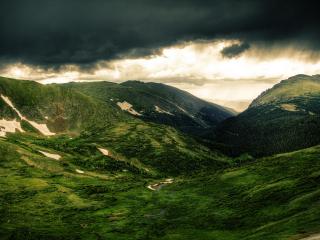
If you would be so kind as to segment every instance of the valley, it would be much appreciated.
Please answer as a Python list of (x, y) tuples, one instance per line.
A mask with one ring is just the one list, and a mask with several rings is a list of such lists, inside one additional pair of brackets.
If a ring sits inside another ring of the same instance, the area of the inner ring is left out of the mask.
[[(246, 111), (236, 116), (231, 110), (199, 99), (182, 91), (162, 84), (142, 83), (133, 81), (117, 84), (105, 82), (40, 85), (34, 82), (0, 78), (0, 217), (0, 239), (54, 239), (173, 239), (266, 240), (316, 239), (320, 231), (320, 160), (320, 149), (318, 135), (318, 76), (299, 76), (283, 82), (260, 96)], [(290, 95), (295, 88), (295, 81), (304, 87), (289, 97), (285, 88), (290, 87)]]

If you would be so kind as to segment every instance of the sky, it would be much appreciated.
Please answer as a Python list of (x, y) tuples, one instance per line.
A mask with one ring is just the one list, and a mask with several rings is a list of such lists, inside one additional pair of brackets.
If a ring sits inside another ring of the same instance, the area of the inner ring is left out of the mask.
[(258, 0), (133, 0), (13, 0), (1, 2), (0, 29), (0, 75), (19, 79), (34, 80), (44, 83), (62, 83), (72, 81), (107, 81), (120, 82), (128, 80), (136, 80), (165, 83), (185, 90), (201, 98), (242, 111), (256, 97), (263, 91), (280, 81), (296, 74), (306, 74), (311, 75), (320, 74), (320, 19), (316, 6), (316, 1)]

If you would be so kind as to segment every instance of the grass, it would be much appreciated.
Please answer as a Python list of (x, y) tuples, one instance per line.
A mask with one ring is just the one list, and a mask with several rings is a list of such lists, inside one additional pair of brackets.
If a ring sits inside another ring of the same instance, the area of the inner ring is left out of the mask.
[(259, 98), (254, 101), (253, 105), (266, 104), (266, 103), (275, 102), (284, 99), (299, 97), (306, 95), (315, 95), (320, 93), (320, 86), (319, 75), (310, 76), (304, 75), (298, 75), (292, 77), (277, 84), (274, 87), (260, 95)]
[[(153, 175), (172, 175), (187, 174), (207, 168), (214, 170), (228, 165), (227, 158), (217, 152), (211, 150), (188, 135), (182, 133), (176, 129), (167, 125), (148, 122), (138, 119), (123, 111), (113, 102), (102, 100), (98, 97), (88, 95), (70, 87), (78, 84), (56, 85), (43, 85), (29, 81), (21, 81), (0, 77), (0, 93), (10, 98), (14, 105), (28, 118), (40, 123), (45, 123), (52, 132), (57, 133), (57, 137), (50, 138), (40, 137), (38, 132), (24, 120), (20, 125), (29, 133), (25, 136), (21, 134), (9, 136), (10, 141), (31, 150), (33, 144), (57, 151), (66, 152), (69, 162), (96, 171), (122, 171), (128, 168), (132, 171), (143, 172)], [(94, 91), (102, 91), (98, 86), (104, 86), (102, 96), (110, 94), (107, 90), (111, 87), (117, 89), (128, 88), (118, 84), (102, 83), (94, 84), (80, 84), (80, 86), (94, 87)], [(10, 111), (0, 98), (0, 115), (4, 113), (6, 118), (12, 118)], [(113, 155), (107, 161), (97, 149), (97, 147), (107, 148)], [(200, 99), (196, 100), (204, 104)]]
[[(169, 126), (143, 121), (123, 112), (109, 103), (70, 89), (66, 86), (43, 86), (35, 83), (0, 78), (0, 92), (10, 97), (14, 104), (30, 119), (46, 124), (60, 134), (50, 137), (41, 136), (31, 125), (21, 122), (26, 133), (7, 134), (7, 138), (0, 140), (0, 239), (22, 240), (54, 239), (133, 239), (138, 240), (151, 239), (210, 239), (285, 240), (297, 239), (320, 230), (320, 184), (320, 146), (294, 152), (256, 159), (246, 153), (232, 159), (200, 143), (193, 138)], [(317, 97), (305, 101), (301, 98), (293, 98), (289, 103), (308, 110), (304, 112), (294, 112), (297, 121), (308, 114), (307, 121), (314, 121), (318, 117), (307, 112), (317, 113)], [(11, 119), (17, 116), (0, 100), (0, 117)], [(167, 178), (174, 178), (173, 182), (156, 191), (148, 190), (147, 185), (163, 182)], [(311, 128), (318, 125), (303, 122), (310, 130), (300, 129), (311, 141), (310, 132), (316, 135), (318, 130)], [(59, 161), (41, 155), (39, 150), (62, 155)], [(289, 118), (280, 108), (273, 112), (283, 120)], [(290, 132), (293, 128), (288, 125), (281, 130), (300, 137), (298, 130)], [(267, 146), (254, 139), (250, 140), (262, 150)], [(99, 146), (110, 151), (110, 156), (104, 156), (99, 150)], [(276, 141), (273, 146), (279, 146), (282, 142)], [(139, 84), (134, 82), (123, 85)], [(151, 86), (156, 89), (163, 86)], [(269, 140), (262, 133), (263, 139)], [(306, 142), (304, 138), (298, 142)]]
[[(188, 93), (179, 89), (162, 84), (150, 83), (145, 83), (137, 81), (129, 81), (119, 84), (104, 82), (82, 83), (70, 83), (62, 85), (66, 88), (76, 90), (84, 94), (103, 101), (108, 104), (116, 106), (116, 103), (126, 101), (133, 105), (134, 110), (142, 113), (141, 119), (145, 121), (159, 123), (175, 127), (175, 128), (192, 135), (205, 137), (205, 134), (213, 127), (223, 120), (235, 114), (228, 109), (205, 101), (195, 97)], [(156, 106), (166, 111), (172, 114), (157, 113)]]
[[(94, 170), (83, 165), (77, 166), (78, 162), (74, 162), (66, 153), (60, 162), (35, 154), (38, 145), (28, 143), (24, 144), (0, 140), (0, 215), (0, 235), (2, 239), (164, 239), (289, 239), (304, 235), (309, 232), (315, 232), (320, 226), (320, 191), (318, 185), (320, 174), (320, 164), (318, 160), (320, 146), (288, 154), (277, 155), (216, 172), (204, 171), (190, 177), (184, 176), (176, 177), (173, 184), (168, 185), (157, 191), (151, 191), (145, 187), (150, 183), (161, 181), (158, 177), (132, 171), (98, 171), (96, 175), (88, 174)], [(81, 168), (86, 174), (76, 174), (74, 168)], [(28, 157), (29, 163), (23, 159)]]
[[(197, 142), (188, 136), (180, 133), (176, 130), (170, 127), (149, 123), (144, 123), (137, 121), (131, 121), (126, 124), (127, 128), (123, 128), (123, 123), (116, 124), (107, 126), (99, 129), (87, 131), (77, 137), (76, 136), (71, 139), (66, 135), (60, 135), (56, 137), (44, 138), (34, 134), (15, 134), (9, 136), (8, 141), (15, 143), (28, 148), (32, 148), (32, 145), (38, 145), (44, 148), (52, 149), (66, 153), (70, 161), (77, 165), (99, 171), (121, 171), (125, 169), (129, 169), (136, 172), (143, 172), (153, 175), (172, 176), (183, 174), (188, 174), (206, 169), (210, 169), (213, 171), (229, 165), (228, 158), (217, 152), (213, 151)], [(97, 150), (98, 146), (110, 150), (111, 156), (105, 157)]]

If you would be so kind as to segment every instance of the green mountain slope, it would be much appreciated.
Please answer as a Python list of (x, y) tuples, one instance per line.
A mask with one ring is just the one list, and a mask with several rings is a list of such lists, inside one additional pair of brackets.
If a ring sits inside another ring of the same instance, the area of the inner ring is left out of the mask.
[(69, 83), (64, 86), (75, 89), (83, 93), (100, 99), (115, 106), (119, 103), (129, 103), (136, 112), (136, 117), (149, 121), (169, 125), (191, 134), (198, 135), (204, 135), (209, 129), (214, 127), (220, 122), (229, 117), (234, 116), (233, 111), (215, 104), (204, 101), (184, 91), (163, 84), (153, 83), (145, 83), (137, 81), (129, 81), (121, 84), (117, 84), (106, 82), (80, 83)]
[[(0, 233), (1, 239), (125, 239), (208, 239), (234, 240), (238, 239), (257, 240), (263, 239), (274, 240), (300, 239), (304, 236), (315, 233), (320, 229), (319, 182), (320, 164), (318, 160), (320, 148), (316, 147), (300, 151), (262, 159), (214, 173), (209, 171), (198, 175), (173, 178), (173, 182), (154, 191), (148, 188), (151, 184), (165, 180), (144, 173), (134, 172), (135, 166), (111, 164), (112, 159), (108, 159), (109, 163), (108, 170), (104, 171), (77, 164), (82, 161), (86, 161), (86, 157), (58, 151), (31, 143), (25, 140), (18, 142), (11, 138), (7, 140), (0, 140)], [(55, 160), (39, 154), (38, 149), (62, 155), (61, 160)]]
[[(1, 102), (0, 119), (1, 133), (13, 124), (21, 126), (20, 132), (25, 131), (24, 135), (20, 134), (16, 141), (32, 133), (38, 144), (62, 151), (68, 151), (72, 154), (81, 154), (87, 157), (86, 162), (80, 164), (95, 166), (95, 156), (98, 146), (102, 146), (108, 149), (115, 158), (134, 165), (141, 169), (146, 169), (155, 174), (169, 174), (173, 175), (192, 172), (206, 168), (215, 169), (227, 165), (226, 158), (217, 152), (212, 151), (199, 143), (192, 138), (181, 133), (172, 127), (143, 121), (121, 110), (118, 106), (84, 94), (68, 87), (57, 85), (42, 85), (34, 82), (0, 78), (0, 85)], [(50, 134), (50, 138), (41, 133), (41, 129)]]
[[(135, 99), (144, 95), (135, 91), (122, 91), (122, 85), (101, 82), (103, 88), (93, 84), (40, 85), (34, 82), (0, 78), (0, 239), (10, 240), (117, 239), (177, 239), (261, 240), (292, 240), (319, 233), (320, 226), (319, 183), (320, 177), (319, 146), (294, 152), (256, 159), (247, 157), (229, 158), (203, 145), (189, 135), (184, 134), (173, 127), (129, 114), (118, 106), (116, 101), (128, 101), (119, 97), (124, 93), (137, 94)], [(245, 113), (224, 123), (241, 120), (248, 114), (248, 123), (254, 123), (259, 115), (265, 123), (266, 136), (276, 137), (284, 136), (298, 139), (302, 136), (294, 122), (299, 121), (299, 126), (311, 136), (312, 124), (301, 120), (317, 116), (317, 92), (308, 90), (290, 97), (280, 88), (287, 84), (295, 90), (300, 84), (291, 79), (276, 85), (275, 98), (268, 96), (273, 91), (264, 93)], [(164, 93), (152, 86), (147, 95), (153, 93), (149, 100), (154, 105), (155, 97), (171, 99), (172, 95), (165, 97)], [(275, 128), (286, 119), (293, 125), (285, 125), (297, 130), (293, 133)], [(258, 148), (256, 143), (247, 150), (264, 151), (271, 145)], [(117, 89), (111, 91), (113, 100), (107, 101), (105, 89)], [(317, 77), (310, 77), (312, 84), (317, 84)], [(141, 113), (138, 109), (128, 109), (133, 113)], [(257, 134), (256, 142), (263, 138)], [(140, 84), (130, 82), (123, 85)], [(85, 86), (81, 92), (79, 86)], [(193, 106), (188, 112), (197, 108)]]
[(216, 133), (216, 138), (218, 142), (222, 143), (226, 151), (236, 154), (247, 152), (258, 156), (291, 151), (315, 145), (320, 143), (320, 75), (313, 76), (297, 75), (276, 85), (263, 93), (256, 99), (252, 103), (248, 109), (234, 118), (229, 119), (223, 122)]
[[(23, 116), (40, 124), (46, 124), (51, 131), (57, 133), (73, 132), (78, 133), (84, 129), (91, 126), (107, 123), (117, 122), (118, 120), (127, 118), (128, 117), (116, 108), (101, 101), (98, 101), (89, 96), (64, 88), (58, 85), (43, 85), (30, 81), (20, 81), (12, 79), (0, 78), (0, 94), (5, 97), (9, 98), (13, 105), (20, 111)], [(0, 117), (19, 118), (18, 114), (6, 104), (3, 98), (0, 98)]]

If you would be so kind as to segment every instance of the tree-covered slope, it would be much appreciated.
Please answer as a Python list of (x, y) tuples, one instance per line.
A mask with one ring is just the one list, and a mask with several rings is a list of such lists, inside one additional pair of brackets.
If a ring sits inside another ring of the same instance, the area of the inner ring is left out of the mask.
[(137, 113), (135, 117), (149, 121), (169, 125), (185, 132), (197, 135), (202, 135), (208, 132), (210, 128), (214, 127), (220, 122), (229, 117), (234, 116), (234, 112), (228, 109), (215, 104), (204, 101), (186, 92), (173, 87), (162, 84), (154, 83), (145, 83), (137, 81), (130, 81), (119, 84), (104, 82), (82, 83), (69, 83), (64, 86), (75, 89), (81, 92), (104, 101), (115, 106), (119, 103), (129, 103)]
[(221, 143), (226, 152), (231, 152), (237, 154), (247, 152), (258, 156), (291, 151), (315, 145), (320, 143), (320, 75), (313, 76), (297, 75), (276, 85), (263, 93), (256, 99), (252, 103), (246, 111), (233, 118), (231, 118), (223, 122), (216, 133), (216, 140)]

